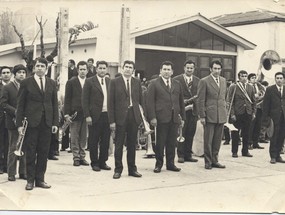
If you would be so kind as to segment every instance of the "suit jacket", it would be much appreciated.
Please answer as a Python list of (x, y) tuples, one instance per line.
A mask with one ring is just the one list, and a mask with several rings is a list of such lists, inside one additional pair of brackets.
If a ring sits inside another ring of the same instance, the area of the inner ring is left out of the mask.
[[(192, 85), (190, 90), (188, 87), (186, 81), (184, 77), (184, 73), (173, 78), (173, 80), (177, 80), (181, 84), (183, 92), (184, 99), (189, 99), (194, 96), (198, 94), (197, 93), (198, 84), (200, 80), (199, 78), (193, 75), (192, 78)], [(197, 98), (196, 98), (189, 104), (193, 104), (193, 109), (192, 114), (195, 116), (197, 116)]]
[(173, 120), (175, 124), (180, 122), (178, 115), (180, 115), (184, 121), (185, 119), (185, 110), (183, 92), (182, 88), (179, 82), (175, 80), (171, 79), (171, 87), (170, 92), (165, 84), (161, 76), (155, 80), (151, 82), (148, 89), (147, 98), (147, 107), (149, 120), (156, 118), (158, 123), (169, 123), (172, 119), (172, 111), (173, 113)]
[(272, 85), (267, 88), (266, 89), (264, 98), (263, 103), (263, 108), (262, 119), (264, 123), (269, 116), (272, 120), (273, 120), (274, 124), (278, 124), (280, 120), (282, 115), (285, 119), (285, 87), (283, 86), (282, 98), (276, 86), (277, 85)]
[(96, 69), (95, 67), (92, 67), (92, 69), (88, 68), (88, 72), (86, 76), (88, 78), (95, 76), (97, 74)]
[(74, 120), (76, 121), (85, 119), (84, 118), (83, 114), (82, 101), (82, 88), (79, 79), (78, 75), (77, 77), (72, 77), (71, 79), (67, 81), (65, 90), (64, 109), (64, 114), (72, 115), (76, 112), (77, 112), (77, 115), (75, 119)]
[[(102, 111), (104, 99), (102, 88), (97, 76), (93, 76), (93, 77), (87, 79), (84, 85), (82, 95), (82, 104), (84, 116), (85, 118), (90, 116), (92, 117), (92, 121), (93, 123), (97, 121), (100, 117)], [(110, 79), (106, 77), (105, 81), (107, 88), (107, 99), (108, 97), (108, 88), (110, 81)]]
[(16, 115), (17, 99), (18, 89), (14, 82), (10, 82), (10, 83), (4, 86), (2, 90), (2, 93), (0, 101), (1, 105), (4, 110), (6, 114), (6, 128), (9, 129), (16, 129), (15, 120)]
[[(4, 110), (1, 104), (0, 107), (0, 124), (3, 123), (4, 123), (5, 115), (4, 114)], [(0, 96), (2, 94), (2, 90), (4, 85), (3, 84), (1, 80), (0, 83)]]
[[(128, 109), (128, 101), (129, 99), (127, 90), (122, 76), (116, 78), (111, 80), (110, 83), (108, 91), (108, 115), (110, 124), (115, 122), (115, 123), (119, 125), (123, 125), (124, 124), (127, 117)], [(139, 125), (142, 121), (139, 108), (139, 104), (142, 105), (142, 90), (140, 80), (133, 77), (131, 77), (131, 93), (133, 106), (134, 116), (137, 124)]]
[(59, 119), (58, 104), (56, 82), (46, 76), (45, 90), (43, 95), (41, 91), (34, 77), (35, 76), (31, 76), (21, 81), (17, 99), (16, 126), (18, 127), (22, 126), (23, 117), (27, 117), (28, 127), (36, 127), (41, 123), (42, 114), (45, 114), (45, 119), (47, 127), (55, 126), (59, 126)]
[[(251, 115), (256, 113), (256, 101), (254, 93), (254, 89), (252, 85), (248, 84), (246, 84), (246, 91), (248, 95), (252, 102), (252, 103), (247, 99), (245, 95), (237, 84), (232, 84), (229, 88), (227, 98), (227, 102), (229, 105), (231, 101), (233, 96), (235, 96), (234, 97), (230, 113), (231, 116), (236, 115), (241, 115), (245, 113)], [(234, 91), (235, 87), (236, 88), (235, 95), (233, 95)]]
[(226, 98), (226, 94), (227, 88), (226, 83), (226, 79), (222, 77), (219, 77), (219, 80), (220, 86), (217, 85), (215, 81), (211, 75), (209, 75), (201, 79), (198, 85), (198, 98), (197, 100), (199, 117), (201, 118), (205, 118), (207, 123), (224, 123), (227, 121)]

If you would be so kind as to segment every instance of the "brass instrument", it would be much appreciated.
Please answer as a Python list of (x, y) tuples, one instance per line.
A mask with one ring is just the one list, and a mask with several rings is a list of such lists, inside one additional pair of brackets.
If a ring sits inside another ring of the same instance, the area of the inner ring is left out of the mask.
[(188, 105), (186, 106), (185, 107), (185, 111), (187, 111), (191, 109), (193, 109), (193, 103), (192, 103), (194, 99), (195, 99), (199, 96), (198, 95), (194, 95), (194, 96), (186, 100), (184, 100), (184, 103)]
[(141, 105), (139, 105), (139, 108), (142, 120), (142, 124), (139, 128), (138, 133), (138, 142), (141, 147), (145, 147), (147, 144), (147, 140), (151, 133), (153, 133), (153, 130), (150, 129), (150, 126), (146, 119), (144, 115), (143, 109)]
[(69, 127), (72, 122), (76, 117), (77, 116), (77, 112), (76, 112), (72, 115), (71, 116), (71, 121), (67, 120), (65, 121), (62, 127), (62, 135), (65, 136), (65, 132), (68, 127)]
[(178, 131), (179, 135), (177, 139), (178, 142), (181, 143), (185, 141), (185, 138), (183, 137), (183, 133), (182, 118), (180, 114), (178, 115), (180, 122), (181, 120), (181, 125), (179, 126)]
[(155, 156), (155, 150), (154, 150), (156, 143), (156, 127), (154, 127), (154, 141), (152, 141), (152, 137), (151, 134), (148, 135), (146, 149), (146, 157), (150, 158)]
[(19, 132), (19, 134), (16, 146), (16, 150), (14, 152), (15, 155), (19, 156), (23, 156), (24, 154), (24, 152), (22, 150), (23, 143), (26, 131), (28, 124), (27, 118), (25, 116), (23, 122), (22, 120), (22, 125), (23, 129), (22, 130), (20, 134)]

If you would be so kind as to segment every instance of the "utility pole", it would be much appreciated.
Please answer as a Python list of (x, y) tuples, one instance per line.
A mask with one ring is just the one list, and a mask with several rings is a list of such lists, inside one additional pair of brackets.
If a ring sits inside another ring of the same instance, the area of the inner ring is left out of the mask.
[(60, 93), (60, 98), (64, 98), (65, 94), (65, 86), (68, 79), (68, 37), (69, 27), (68, 23), (69, 17), (69, 13), (68, 8), (60, 8), (59, 20), (59, 24), (58, 51), (58, 67), (57, 65), (58, 70), (60, 85), (59, 89)]
[(126, 7), (122, 6), (121, 15), (121, 25), (120, 40), (119, 59), (119, 67), (121, 68), (125, 60), (129, 60), (130, 54), (130, 9)]

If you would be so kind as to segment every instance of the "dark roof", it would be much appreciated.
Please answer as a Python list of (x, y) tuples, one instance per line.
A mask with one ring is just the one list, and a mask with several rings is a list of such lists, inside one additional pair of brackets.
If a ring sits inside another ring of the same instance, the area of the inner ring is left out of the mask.
[(246, 25), (251, 24), (268, 22), (275, 21), (285, 22), (285, 13), (274, 12), (266, 10), (258, 10), (256, 11), (251, 11), (247, 12), (230, 14), (226, 14), (219, 16), (211, 18), (211, 20), (216, 22), (220, 24), (225, 27), (235, 26), (242, 25)]

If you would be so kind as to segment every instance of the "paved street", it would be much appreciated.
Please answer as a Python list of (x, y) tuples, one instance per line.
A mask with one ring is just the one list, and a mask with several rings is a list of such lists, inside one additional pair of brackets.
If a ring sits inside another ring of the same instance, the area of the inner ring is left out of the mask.
[(49, 161), (46, 177), (46, 181), (52, 185), (52, 189), (46, 190), (37, 187), (32, 191), (25, 191), (25, 181), (8, 182), (6, 174), (0, 175), (0, 210), (51, 210), (94, 211), (149, 211), (206, 212), (258, 212), (270, 213), (274, 211), (285, 212), (285, 164), (278, 163), (273, 165), (269, 163), (268, 144), (261, 144), (267, 148), (260, 150), (252, 150), (253, 158), (242, 157), (232, 158), (230, 153), (231, 145), (222, 145), (220, 156), (220, 162), (226, 165), (226, 169), (219, 169), (205, 170), (203, 158), (199, 158), (198, 163), (192, 163), (176, 164), (183, 169), (178, 173), (164, 170), (159, 174), (153, 173), (155, 158), (143, 158), (145, 151), (137, 151), (137, 161), (138, 171), (143, 174), (143, 178), (135, 178), (127, 175), (127, 169), (124, 169), (122, 176), (119, 180), (112, 179), (114, 163), (113, 155), (107, 163), (112, 167), (112, 171), (93, 172), (89, 166), (72, 167), (72, 154), (65, 152), (60, 152), (59, 161)]

